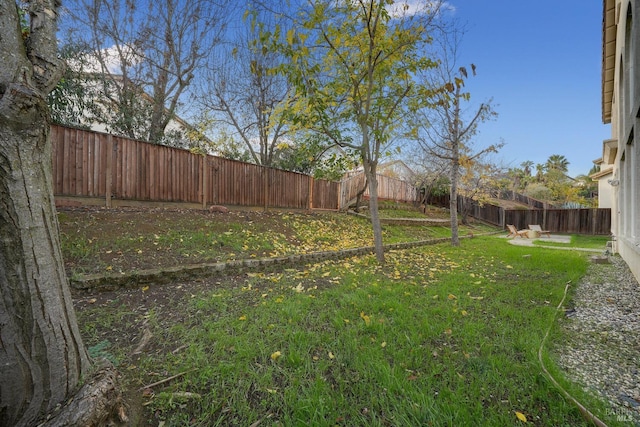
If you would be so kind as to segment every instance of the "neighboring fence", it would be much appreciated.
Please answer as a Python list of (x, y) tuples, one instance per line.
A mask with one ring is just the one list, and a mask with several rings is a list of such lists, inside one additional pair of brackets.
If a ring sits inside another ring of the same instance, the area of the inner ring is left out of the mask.
[(560, 233), (569, 233), (599, 235), (609, 235), (611, 232), (611, 209), (595, 208), (590, 209), (557, 209), (535, 210), (505, 210), (505, 224), (513, 224), (519, 229), (528, 228), (528, 224), (539, 224), (545, 230)]
[[(527, 205), (529, 208), (538, 209), (552, 209), (556, 207), (549, 203), (535, 199), (529, 197), (509, 190), (502, 191), (496, 192), (490, 196), (499, 199), (513, 201)], [(449, 207), (449, 194), (435, 196), (430, 194), (427, 198), (427, 204), (438, 206)]]
[(303, 209), (338, 209), (340, 183), (314, 179), (309, 176), (211, 156), (197, 155), (185, 150), (151, 144), (122, 137), (89, 131), (52, 125), (51, 135), (53, 150), (53, 176), (54, 192), (55, 196), (104, 198), (106, 206), (111, 206), (111, 199), (160, 202), (183, 202), (200, 204), (204, 207), (213, 204)]
[[(417, 200), (417, 190), (411, 183), (399, 179), (393, 178), (378, 174), (377, 176), (378, 188), (378, 198), (381, 200), (392, 200), (400, 202), (412, 203)], [(355, 201), (357, 194), (363, 190), (366, 183), (366, 179), (364, 173), (359, 173), (345, 178), (341, 183), (340, 206), (347, 207)], [(367, 199), (370, 197), (368, 186), (363, 193), (363, 198)]]
[[(465, 207), (469, 209), (469, 215), (475, 218), (503, 228), (509, 223), (520, 229), (525, 229), (531, 224), (538, 224), (545, 230), (557, 233), (569, 233), (599, 235), (607, 235), (611, 233), (611, 209), (512, 209), (508, 210), (495, 205), (487, 204), (481, 206), (478, 202), (468, 199), (462, 196), (458, 196), (458, 211), (462, 212)], [(427, 203), (438, 206), (449, 207), (449, 195), (431, 197), (427, 198)]]
[(510, 200), (527, 205), (531, 208), (538, 209), (550, 209), (556, 207), (549, 203), (542, 201), (514, 192), (510, 190), (504, 190), (496, 194), (496, 198), (507, 200)]

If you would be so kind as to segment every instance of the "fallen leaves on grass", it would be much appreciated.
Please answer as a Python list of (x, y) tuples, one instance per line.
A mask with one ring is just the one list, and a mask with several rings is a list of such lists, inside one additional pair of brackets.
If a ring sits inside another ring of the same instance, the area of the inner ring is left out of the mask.
[(372, 323), (371, 322), (370, 316), (366, 315), (363, 311), (362, 313), (361, 311), (360, 316), (363, 320), (364, 321), (366, 326), (368, 326)]
[(281, 357), (282, 353), (280, 351), (276, 351), (272, 353), (270, 357), (272, 359), (270, 360), (276, 361)]
[(522, 412), (516, 411), (515, 412), (517, 419), (524, 423), (527, 423), (527, 418)]

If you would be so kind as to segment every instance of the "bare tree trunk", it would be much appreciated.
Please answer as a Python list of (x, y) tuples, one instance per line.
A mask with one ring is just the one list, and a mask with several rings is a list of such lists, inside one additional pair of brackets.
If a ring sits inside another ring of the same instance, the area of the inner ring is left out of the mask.
[(451, 183), (450, 192), (450, 211), (451, 241), (451, 246), (460, 246), (458, 226), (458, 211), (457, 207), (458, 191), (459, 165), (459, 156), (457, 143), (454, 143), (453, 153), (454, 152), (451, 168), (451, 175), (450, 179)]
[(34, 0), (29, 3), (31, 29), (26, 49), (20, 27), (15, 0), (0, 0), (0, 59), (3, 63), (0, 82), (0, 426), (33, 426), (39, 418), (52, 411), (74, 393), (80, 381), (89, 375), (91, 364), (77, 325), (59, 242), (59, 227), (54, 204), (51, 171), (51, 149), (49, 114), (45, 98), (61, 74), (61, 66), (56, 57), (55, 25), (56, 9), (55, 0)]
[(359, 214), (360, 204), (362, 201), (363, 196), (365, 192), (368, 187), (368, 181), (365, 173), (365, 181), (363, 186), (362, 189), (357, 192), (356, 197), (356, 203), (354, 211)]

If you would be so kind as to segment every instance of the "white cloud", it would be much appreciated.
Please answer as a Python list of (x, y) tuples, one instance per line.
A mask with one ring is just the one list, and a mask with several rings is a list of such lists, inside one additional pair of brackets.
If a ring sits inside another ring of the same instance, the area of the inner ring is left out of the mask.
[(455, 12), (455, 6), (445, 1), (444, 2), (428, 0), (396, 0), (393, 5), (388, 7), (388, 11), (392, 17), (409, 16), (424, 14), (432, 12), (439, 7), (440, 12), (445, 11)]

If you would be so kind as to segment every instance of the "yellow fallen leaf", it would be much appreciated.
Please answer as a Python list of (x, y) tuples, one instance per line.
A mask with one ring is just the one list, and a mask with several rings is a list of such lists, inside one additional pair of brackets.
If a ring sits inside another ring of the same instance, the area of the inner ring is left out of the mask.
[(106, 269), (108, 271), (110, 271), (114, 268), (111, 266), (107, 266)]
[(386, 347), (387, 344), (385, 340), (384, 342), (381, 343), (381, 347), (383, 348)]
[(328, 355), (329, 359), (334, 359), (335, 357), (335, 355), (330, 351), (329, 350)]
[(243, 321), (247, 320), (247, 316), (245, 315), (243, 315), (239, 317), (238, 320)]
[(461, 312), (462, 316), (467, 316), (468, 314), (469, 313), (465, 310), (462, 310)]
[(360, 316), (364, 321), (367, 326), (369, 326), (371, 322), (370, 317), (363, 312), (362, 313), (361, 311)]
[(277, 352), (272, 353), (270, 357), (273, 361), (275, 361), (281, 356), (281, 352), (279, 351), (275, 351)]
[(453, 294), (449, 294), (448, 297), (449, 300), (454, 300), (458, 298)]
[(148, 284), (147, 286), (142, 287), (142, 290), (143, 292), (148, 290), (149, 288)]
[(526, 416), (522, 413), (518, 411), (515, 411), (516, 417), (521, 421), (524, 423), (527, 423), (527, 419)]

